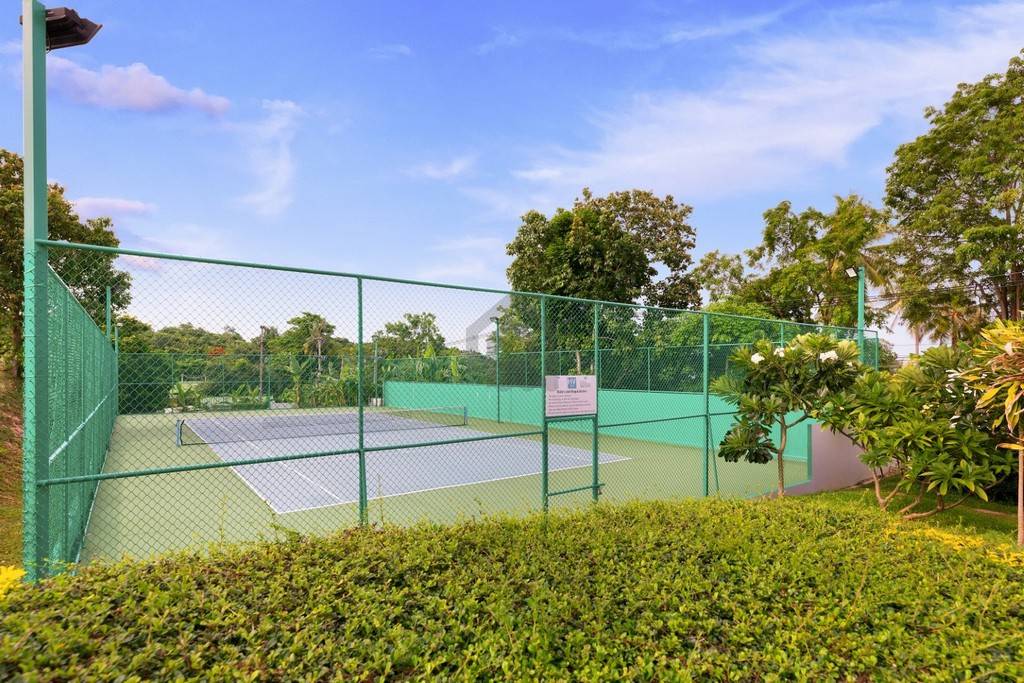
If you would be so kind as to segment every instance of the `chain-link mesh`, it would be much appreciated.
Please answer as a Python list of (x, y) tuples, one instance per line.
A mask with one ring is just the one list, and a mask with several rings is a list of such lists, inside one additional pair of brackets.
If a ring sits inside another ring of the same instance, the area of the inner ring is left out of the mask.
[[(782, 343), (810, 330), (856, 339), (856, 330), (528, 294), (136, 253), (51, 243), (48, 252), (65, 280), (50, 275), (49, 337), (50, 465), (38, 483), (50, 510), (46, 546), (53, 562), (141, 556), (223, 540), (243, 541), (274, 537), (287, 531), (322, 532), (359, 524), (443, 522), (495, 513), (516, 514), (605, 500), (654, 499), (713, 495), (752, 496), (772, 489), (775, 468), (716, 459), (716, 448), (734, 419), (734, 409), (708, 390), (737, 348), (762, 338)], [(557, 375), (597, 376), (597, 413), (556, 419), (546, 417), (545, 378)], [(809, 439), (797, 429), (786, 450), (787, 480), (796, 483), (808, 477)], [(114, 336), (104, 333), (106, 288), (110, 290)], [(865, 361), (877, 362), (877, 336), (864, 342)]]

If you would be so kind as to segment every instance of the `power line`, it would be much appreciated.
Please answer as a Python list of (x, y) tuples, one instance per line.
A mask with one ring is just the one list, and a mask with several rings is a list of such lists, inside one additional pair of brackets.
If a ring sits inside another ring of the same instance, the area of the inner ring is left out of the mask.
[[(882, 302), (896, 300), (908, 294), (916, 296), (927, 296), (972, 291), (976, 291), (987, 283), (992, 283), (1002, 281), (1007, 281), (1016, 276), (1024, 275), (1024, 272), (1014, 272), (997, 276), (988, 276), (978, 279), (973, 282), (956, 285), (949, 285), (924, 289), (903, 289), (865, 297), (867, 302)], [(1017, 282), (1019, 286), (1024, 286), (1024, 282)]]

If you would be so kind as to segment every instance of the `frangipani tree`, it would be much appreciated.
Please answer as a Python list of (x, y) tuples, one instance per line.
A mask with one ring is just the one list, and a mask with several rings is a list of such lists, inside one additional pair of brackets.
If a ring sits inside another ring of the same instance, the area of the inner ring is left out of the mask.
[[(806, 334), (794, 338), (783, 348), (763, 339), (736, 351), (731, 358), (731, 370), (712, 384), (712, 391), (738, 407), (738, 419), (721, 442), (718, 455), (729, 462), (744, 460), (754, 463), (766, 463), (776, 460), (778, 469), (778, 496), (784, 496), (785, 484), (783, 453), (786, 447), (788, 432), (792, 427), (808, 419), (823, 396), (844, 390), (853, 384), (862, 369), (856, 344), (851, 341), (839, 341), (828, 335)], [(778, 444), (771, 441), (773, 427), (778, 429)]]
[[(887, 511), (896, 499), (903, 501), (897, 513), (905, 519), (916, 519), (952, 509), (975, 497), (987, 500), (987, 490), (1008, 476), (1010, 464), (1006, 451), (999, 451), (990, 433), (991, 413), (977, 406), (978, 392), (961, 376), (972, 361), (965, 350), (934, 346), (894, 373), (866, 370), (846, 391), (835, 393), (823, 399), (815, 417), (826, 427), (844, 434), (864, 449), (859, 459), (871, 468), (876, 498), (880, 508)], [(889, 476), (896, 483), (890, 491), (882, 492), (882, 479)], [(905, 493), (910, 499), (898, 498)]]
[(998, 447), (1017, 452), (1018, 481), (1017, 520), (1018, 525), (1017, 538), (1018, 545), (1024, 545), (1024, 422), (1020, 419), (1024, 409), (1024, 323), (1017, 321), (997, 321), (981, 333), (981, 339), (974, 349), (973, 356), (977, 365), (963, 374), (963, 378), (972, 384), (981, 394), (978, 400), (978, 408), (994, 408), (993, 428), (1007, 433), (1009, 439)]

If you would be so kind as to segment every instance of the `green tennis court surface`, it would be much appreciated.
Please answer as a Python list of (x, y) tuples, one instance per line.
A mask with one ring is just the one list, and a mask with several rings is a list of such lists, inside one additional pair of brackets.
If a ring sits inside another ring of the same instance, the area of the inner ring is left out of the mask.
[[(277, 537), (286, 529), (302, 532), (329, 532), (358, 524), (358, 503), (349, 501), (278, 513), (253, 482), (265, 478), (271, 491), (287, 496), (290, 475), (277, 462), (239, 467), (199, 470), (100, 481), (84, 545), (82, 560), (149, 555), (174, 549), (202, 546), (213, 541), (243, 541)], [(540, 510), (539, 437), (516, 436), (485, 441), (419, 446), (413, 456), (430, 465), (424, 468), (405, 457), (394, 470), (368, 468), (370, 522), (408, 524), (426, 520), (443, 523), (488, 514), (523, 514)], [(617, 435), (600, 435), (602, 500), (658, 499), (703, 496), (703, 450)], [(224, 461), (213, 445), (176, 446), (174, 434), (180, 417), (166, 414), (118, 416), (103, 471), (120, 472)], [(773, 489), (775, 467), (712, 460), (708, 475), (712, 495), (752, 497)], [(551, 489), (573, 488), (587, 483), (592, 473), (586, 463), (573, 460), (590, 451), (590, 434), (566, 429), (550, 430), (551, 453), (562, 453), (569, 462), (552, 457)], [(302, 460), (304, 474), (314, 481), (303, 480), (298, 489), (307, 497), (317, 481), (352, 486), (339, 478), (352, 475), (351, 465), (339, 466), (336, 455)], [(536, 426), (469, 418), (465, 426), (445, 426), (442, 430), (498, 435), (534, 430)], [(512, 475), (491, 481), (470, 479), (453, 485), (423, 486), (444, 481), (444, 471), (467, 478), (481, 471), (482, 463), (498, 463), (518, 469)], [(553, 509), (590, 504), (589, 491), (552, 498)], [(787, 482), (798, 483), (807, 478), (805, 461), (786, 460)], [(680, 429), (702, 434), (704, 417), (681, 421)], [(251, 414), (218, 414), (205, 418), (225, 422), (250, 418)], [(403, 451), (378, 452), (381, 463)], [(375, 435), (380, 439), (395, 439), (397, 431)], [(396, 485), (410, 489), (407, 493), (388, 493)], [(725, 431), (727, 423), (722, 421), (714, 431)]]

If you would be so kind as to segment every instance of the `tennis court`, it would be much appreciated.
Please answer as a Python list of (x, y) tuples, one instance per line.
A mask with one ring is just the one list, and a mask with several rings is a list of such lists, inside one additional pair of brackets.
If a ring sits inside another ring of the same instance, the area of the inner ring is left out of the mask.
[[(220, 416), (178, 420), (176, 428), (178, 444), (185, 448), (207, 444), (223, 462), (258, 460), (320, 452), (349, 451), (338, 455), (235, 466), (231, 468), (277, 515), (359, 502), (359, 413), (352, 411), (300, 415)], [(536, 475), (542, 471), (535, 441), (524, 438), (509, 438), (500, 449), (460, 449), (449, 455), (428, 444), (454, 439), (485, 438), (493, 435), (469, 427), (466, 406), (411, 410), (372, 410), (364, 412), (364, 441), (366, 478), (377, 484), (367, 497), (371, 499), (404, 495)], [(592, 467), (592, 452), (556, 443), (549, 448), (549, 472)], [(599, 453), (600, 465), (627, 459), (620, 456)]]
[[(43, 575), (98, 558), (145, 557), (222, 542), (251, 542), (291, 535), (341, 533), (355, 527), (445, 523), (491, 515), (518, 515), (618, 501), (760, 495), (773, 489), (776, 467), (718, 459), (716, 450), (735, 419), (735, 408), (714, 395), (713, 381), (727, 373), (734, 350), (761, 338), (781, 345), (799, 334), (822, 329), (797, 323), (506, 291), (52, 242), (47, 253), (76, 268), (46, 272), (48, 379), (29, 383), (47, 414), (26, 428), (26, 443), (36, 438), (36, 469), (26, 469), (26, 565)], [(809, 478), (809, 440), (804, 429), (789, 433), (783, 465), (790, 486)], [(131, 274), (131, 302), (126, 312), (115, 312), (109, 288), (88, 278), (111, 263)], [(565, 413), (558, 394), (586, 386), (589, 397)], [(839, 338), (856, 338), (858, 330), (829, 328)]]

